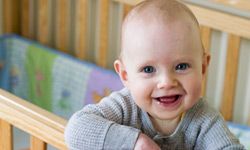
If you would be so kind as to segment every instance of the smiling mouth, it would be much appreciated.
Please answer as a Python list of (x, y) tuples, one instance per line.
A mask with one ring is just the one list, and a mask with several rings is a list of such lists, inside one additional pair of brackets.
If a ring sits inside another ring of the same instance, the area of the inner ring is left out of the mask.
[(168, 105), (176, 103), (179, 99), (180, 101), (181, 95), (172, 95), (174, 96), (170, 96), (158, 97), (156, 99), (157, 101), (163, 104)]

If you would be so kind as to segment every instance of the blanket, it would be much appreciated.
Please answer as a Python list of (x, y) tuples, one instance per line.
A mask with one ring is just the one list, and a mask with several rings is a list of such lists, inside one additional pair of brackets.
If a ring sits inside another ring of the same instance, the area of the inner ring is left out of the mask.
[(15, 35), (2, 37), (0, 39), (0, 61), (2, 65), (0, 69), (0, 86), (16, 95), (58, 115), (67, 119), (76, 111), (82, 108), (84, 105), (98, 102), (103, 97), (107, 95), (112, 91), (121, 89), (123, 86), (119, 78), (114, 72), (113, 70), (108, 70), (97, 66), (91, 63), (77, 59), (71, 56), (39, 44), (33, 41), (25, 39)]

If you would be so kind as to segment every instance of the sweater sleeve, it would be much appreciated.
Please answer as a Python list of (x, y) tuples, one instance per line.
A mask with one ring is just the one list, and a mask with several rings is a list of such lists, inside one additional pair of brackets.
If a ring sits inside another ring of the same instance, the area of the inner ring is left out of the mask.
[(134, 146), (140, 132), (136, 127), (136, 116), (138, 110), (136, 106), (127, 98), (116, 93), (115, 93), (110, 96), (103, 99), (100, 103), (88, 105), (81, 110), (75, 113), (70, 119), (65, 130), (65, 140), (68, 148), (72, 150), (93, 149), (133, 149)]
[(214, 113), (215, 115), (210, 116), (210, 119), (203, 119), (207, 121), (203, 122), (202, 127), (200, 130), (200, 133), (197, 140), (197, 144), (195, 149), (200, 149), (209, 150), (213, 149), (214, 150), (245, 150), (244, 146), (240, 144), (238, 139), (231, 133), (226, 124), (223, 118), (220, 114), (216, 113)]

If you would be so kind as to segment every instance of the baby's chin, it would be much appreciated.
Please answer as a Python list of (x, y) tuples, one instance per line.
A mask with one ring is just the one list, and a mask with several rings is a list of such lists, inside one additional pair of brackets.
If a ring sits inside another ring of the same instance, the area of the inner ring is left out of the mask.
[(167, 113), (162, 114), (158, 114), (157, 112), (151, 115), (152, 114), (148, 113), (150, 117), (157, 120), (166, 121), (170, 121), (177, 120), (183, 117), (183, 114), (185, 114), (185, 111), (179, 111), (181, 112), (176, 113), (178, 112), (172, 113), (173, 112), (166, 114)]

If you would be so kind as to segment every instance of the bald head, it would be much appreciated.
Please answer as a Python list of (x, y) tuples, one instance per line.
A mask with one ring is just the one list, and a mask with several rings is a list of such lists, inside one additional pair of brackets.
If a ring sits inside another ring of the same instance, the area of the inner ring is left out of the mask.
[(121, 56), (123, 55), (124, 49), (124, 42), (126, 34), (130, 29), (129, 25), (130, 27), (133, 23), (133, 27), (137, 27), (134, 25), (137, 24), (138, 29), (142, 26), (146, 26), (151, 23), (163, 24), (167, 26), (176, 21), (181, 20), (192, 30), (197, 30), (199, 29), (199, 25), (197, 20), (192, 12), (183, 4), (182, 3), (175, 0), (145, 0), (134, 7), (126, 17), (123, 23), (122, 27)]
[(168, 21), (174, 19), (175, 19), (185, 14), (188, 16), (198, 25), (198, 21), (196, 19), (194, 15), (190, 10), (190, 9), (180, 2), (175, 0), (145, 0), (134, 7), (133, 11), (132, 9), (131, 11), (126, 18), (124, 23), (131, 20), (136, 19), (148, 17), (156, 17), (164, 21)]

